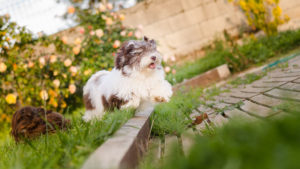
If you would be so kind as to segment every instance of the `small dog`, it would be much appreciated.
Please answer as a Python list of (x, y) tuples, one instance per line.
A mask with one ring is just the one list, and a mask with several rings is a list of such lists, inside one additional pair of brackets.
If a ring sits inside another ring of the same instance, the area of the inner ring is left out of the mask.
[[(25, 138), (30, 139), (41, 135), (47, 133), (47, 128), (49, 133), (54, 133), (56, 130), (56, 128), (61, 129), (66, 129), (69, 125), (70, 121), (65, 119), (64, 118), (61, 114), (55, 112), (49, 111), (44, 110), (46, 109), (28, 106), (24, 107), (17, 111), (13, 114), (12, 123), (12, 129), (11, 134), (14, 138), (16, 142), (18, 142), (23, 138)], [(46, 126), (46, 118), (48, 123), (48, 128)]]
[(83, 89), (83, 95), (86, 111), (83, 117), (83, 120), (88, 121), (95, 118), (100, 120), (106, 111), (110, 111), (115, 108), (119, 109), (131, 107), (141, 110), (147, 109), (153, 107), (155, 103), (164, 102), (168, 102), (172, 94), (172, 87), (164, 78), (164, 72), (161, 64), (162, 58), (156, 48), (156, 44), (154, 40), (149, 40), (146, 36), (142, 41), (135, 40), (131, 40), (123, 43), (118, 52), (115, 61), (115, 67), (111, 72), (103, 70), (96, 73), (89, 79)]

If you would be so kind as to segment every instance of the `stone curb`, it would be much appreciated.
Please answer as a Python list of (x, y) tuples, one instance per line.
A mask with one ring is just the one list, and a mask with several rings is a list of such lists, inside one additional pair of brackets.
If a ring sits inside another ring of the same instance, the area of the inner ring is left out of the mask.
[(180, 83), (173, 86), (173, 91), (177, 91), (179, 89), (183, 86), (185, 86), (189, 88), (201, 87), (205, 87), (214, 83), (222, 80), (225, 79), (231, 75), (229, 74), (231, 74), (227, 64), (223, 64), (223, 65), (217, 67), (206, 72), (196, 76), (190, 79), (184, 81)]
[(82, 169), (107, 169), (128, 168), (132, 168), (136, 167), (138, 163), (140, 158), (146, 150), (149, 138), (151, 128), (150, 125), (150, 116), (154, 109), (149, 109), (142, 112), (137, 112), (135, 116), (127, 121), (114, 135), (102, 144), (99, 148), (95, 150), (85, 162), (82, 167)]

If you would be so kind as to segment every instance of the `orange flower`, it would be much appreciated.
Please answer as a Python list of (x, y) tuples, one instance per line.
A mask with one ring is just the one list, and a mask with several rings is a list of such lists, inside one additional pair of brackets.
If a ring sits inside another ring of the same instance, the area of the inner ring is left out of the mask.
[(108, 17), (107, 19), (106, 17), (106, 25), (112, 25), (113, 23), (113, 22), (112, 18)]
[(5, 63), (1, 62), (0, 65), (0, 72), (5, 72), (7, 69), (7, 65), (6, 67)]
[(64, 44), (67, 44), (68, 40), (67, 36), (63, 36), (61, 39)]
[(78, 45), (74, 47), (73, 48), (73, 53), (76, 55), (80, 53), (80, 46)]
[(125, 15), (124, 14), (120, 14), (119, 17), (119, 18), (121, 21), (125, 20)]
[(34, 66), (34, 63), (31, 61), (28, 62), (28, 67), (31, 68)]
[(107, 3), (106, 7), (107, 7), (108, 10), (112, 10), (113, 9), (113, 5), (111, 3)]
[(168, 65), (166, 68), (165, 66), (165, 72), (168, 73), (169, 73), (171, 69)]
[(49, 104), (54, 105), (52, 106), (57, 107), (58, 105), (57, 101), (53, 98), (50, 98)]
[(121, 41), (117, 40), (115, 42), (114, 40), (113, 48), (118, 48), (120, 46), (120, 42)]
[(133, 34), (133, 32), (131, 31), (129, 32), (128, 33), (128, 37), (131, 37)]
[(70, 69), (71, 74), (72, 72), (72, 76), (75, 76), (78, 70), (75, 66), (71, 66)]
[(106, 11), (106, 7), (101, 3), (99, 5), (99, 11), (103, 12)]
[(57, 61), (57, 56), (55, 55), (51, 55), (50, 58), (50, 62), (53, 63)]
[(54, 85), (57, 89), (60, 85), (60, 81), (57, 79), (56, 78), (53, 82)]
[(72, 63), (73, 62), (69, 59), (67, 59), (64, 61), (64, 65), (67, 67), (69, 67)]
[(18, 67), (17, 64), (14, 63), (13, 66), (13, 70), (16, 71)]
[(86, 75), (86, 76), (90, 74), (91, 74), (92, 70), (91, 72), (91, 69), (88, 69), (84, 71), (84, 75)]
[(102, 29), (97, 29), (95, 32), (97, 37), (100, 38), (104, 35), (104, 33)]
[(76, 86), (74, 84), (70, 84), (68, 90), (69, 88), (69, 92), (72, 94), (74, 94), (76, 91)]
[(80, 27), (82, 28), (79, 28), (79, 32), (80, 34), (84, 34), (85, 31), (84, 28)]
[(172, 71), (172, 74), (176, 74), (176, 70), (174, 68)]
[(74, 44), (79, 45), (81, 44), (81, 39), (80, 38), (76, 38), (74, 42)]
[(75, 8), (73, 6), (69, 6), (71, 7), (68, 7), (68, 13), (71, 14), (75, 13)]

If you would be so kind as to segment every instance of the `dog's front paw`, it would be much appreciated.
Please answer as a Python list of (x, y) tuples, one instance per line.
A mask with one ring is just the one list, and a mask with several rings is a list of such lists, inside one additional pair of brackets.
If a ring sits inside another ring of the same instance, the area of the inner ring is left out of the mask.
[(164, 97), (156, 96), (158, 97), (154, 97), (154, 101), (157, 102), (167, 102), (167, 98), (166, 100)]

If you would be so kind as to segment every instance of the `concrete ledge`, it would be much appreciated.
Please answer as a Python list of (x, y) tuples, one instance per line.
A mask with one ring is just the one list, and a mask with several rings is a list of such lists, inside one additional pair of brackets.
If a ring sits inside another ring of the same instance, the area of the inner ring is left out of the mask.
[(227, 64), (225, 64), (220, 66), (219, 66), (202, 74), (196, 76), (190, 79), (184, 81), (180, 83), (173, 86), (173, 91), (175, 91), (179, 89), (183, 86), (185, 86), (189, 88), (201, 87), (205, 87), (213, 83), (217, 82), (226, 78), (230, 76), (230, 74), (231, 74)]
[(107, 169), (128, 168), (132, 168), (136, 167), (140, 158), (146, 150), (149, 138), (150, 132), (150, 122), (149, 118), (153, 111), (153, 109), (149, 109), (142, 112), (137, 112), (135, 116), (129, 120), (110, 138), (105, 142), (97, 149), (90, 156), (85, 162), (82, 167), (82, 169)]

